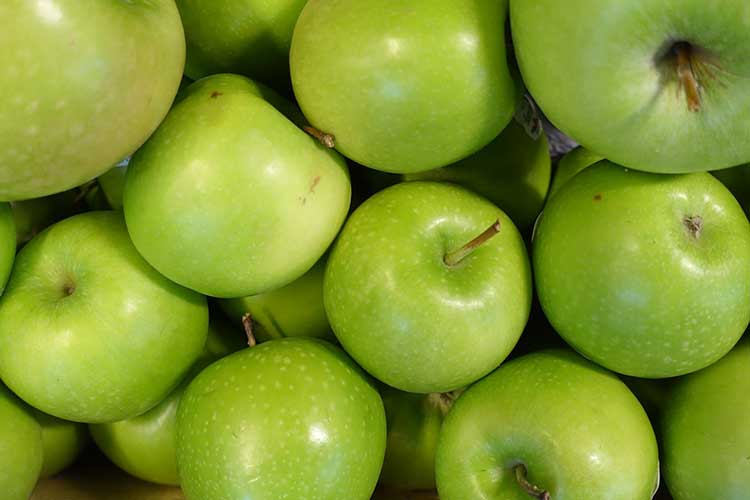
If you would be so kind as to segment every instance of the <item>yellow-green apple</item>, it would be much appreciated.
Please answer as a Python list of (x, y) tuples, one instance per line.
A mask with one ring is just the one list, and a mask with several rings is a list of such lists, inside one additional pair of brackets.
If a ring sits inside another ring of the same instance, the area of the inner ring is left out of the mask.
[(27, 500), (39, 477), (43, 460), (43, 451), (41, 429), (26, 405), (0, 382), (0, 450), (0, 491), (4, 500)]
[(0, 294), (1, 294), (10, 276), (15, 258), (17, 236), (16, 227), (11, 207), (8, 203), (0, 203)]
[(37, 410), (33, 408), (33, 415), (40, 426), (43, 449), (43, 462), (40, 475), (41, 478), (50, 477), (59, 473), (71, 465), (81, 453), (88, 441), (88, 434), (87, 427), (83, 424), (60, 419)]
[(17, 246), (20, 246), (31, 240), (34, 236), (53, 223), (70, 216), (81, 211), (83, 207), (80, 198), (82, 190), (74, 189), (43, 197), (11, 202), (11, 206), (16, 229)]

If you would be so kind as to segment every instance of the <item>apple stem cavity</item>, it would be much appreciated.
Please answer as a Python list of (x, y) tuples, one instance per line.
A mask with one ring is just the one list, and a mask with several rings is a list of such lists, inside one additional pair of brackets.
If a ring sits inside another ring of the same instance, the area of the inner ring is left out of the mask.
[(530, 483), (527, 479), (527, 470), (524, 464), (517, 464), (513, 469), (517, 483), (530, 496), (539, 500), (551, 500), (551, 497), (548, 491), (542, 489)]
[(250, 313), (245, 313), (242, 317), (242, 322), (248, 341), (248, 346), (253, 347), (257, 345), (257, 342), (253, 332), (253, 322), (252, 317)]
[(460, 248), (452, 252), (446, 254), (443, 259), (446, 265), (452, 267), (458, 264), (476, 249), (485, 243), (494, 236), (500, 232), (501, 225), (499, 219), (478, 236)]
[(696, 77), (694, 66), (695, 51), (689, 43), (685, 42), (677, 42), (673, 48), (676, 55), (677, 67), (677, 73), (680, 84), (684, 90), (687, 98), (689, 112), (699, 112), (701, 108), (701, 102), (700, 85)]
[(332, 150), (335, 146), (335, 137), (331, 134), (323, 132), (312, 126), (307, 125), (302, 127), (304, 131), (313, 137), (326, 147)]

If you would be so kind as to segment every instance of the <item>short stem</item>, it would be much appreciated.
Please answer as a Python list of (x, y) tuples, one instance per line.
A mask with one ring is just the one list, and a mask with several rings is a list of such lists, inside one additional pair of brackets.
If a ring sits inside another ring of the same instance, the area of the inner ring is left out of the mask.
[(530, 496), (539, 500), (551, 500), (551, 497), (548, 491), (544, 490), (529, 482), (526, 477), (527, 470), (524, 464), (518, 464), (513, 469), (517, 483)]
[(677, 72), (680, 83), (686, 94), (688, 105), (688, 109), (692, 112), (700, 112), (701, 104), (700, 88), (693, 69), (693, 50), (689, 44), (682, 42), (676, 44), (674, 48), (677, 60)]
[(242, 317), (242, 322), (248, 341), (248, 347), (254, 347), (257, 343), (257, 342), (253, 333), (253, 322), (252, 317), (250, 313), (245, 313)]
[(470, 254), (477, 248), (499, 233), (500, 229), (500, 221), (497, 220), (481, 234), (460, 248), (454, 251), (449, 253), (444, 256), (444, 263), (449, 266), (454, 266), (461, 262), (466, 257)]
[(335, 147), (335, 137), (331, 134), (326, 133), (321, 131), (314, 127), (307, 125), (302, 127), (304, 131), (316, 139), (322, 144), (326, 147), (331, 149)]

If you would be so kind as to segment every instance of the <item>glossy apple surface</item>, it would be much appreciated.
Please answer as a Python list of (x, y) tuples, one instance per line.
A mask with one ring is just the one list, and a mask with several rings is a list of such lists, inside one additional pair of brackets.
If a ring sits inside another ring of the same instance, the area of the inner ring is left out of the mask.
[(0, 53), (4, 54), (4, 63), (0, 71), (0, 200), (15, 200), (39, 197), (72, 188), (96, 177), (143, 144), (166, 114), (178, 89), (185, 61), (185, 41), (178, 11), (172, 0), (11, 0), (0, 3), (0, 22), (5, 28), (0, 39)]
[(637, 377), (658, 378), (677, 376), (701, 369), (719, 359), (731, 349), (745, 330), (750, 320), (750, 225), (737, 201), (721, 183), (707, 173), (684, 175), (659, 175), (627, 170), (604, 160), (576, 175), (548, 203), (537, 225), (533, 247), (533, 258), (537, 290), (544, 312), (557, 332), (572, 346), (586, 357), (612, 370)]
[(27, 500), (39, 476), (41, 470), (43, 458), (43, 451), (40, 427), (25, 404), (0, 383), (0, 445), (0, 490), (5, 500)]
[(137, 249), (150, 264), (173, 281), (208, 295), (225, 298), (239, 297), (261, 293), (287, 284), (306, 273), (328, 248), (347, 215), (351, 189), (345, 161), (334, 152), (325, 148), (296, 126), (261, 96), (267, 91), (248, 79), (234, 75), (217, 75), (194, 83), (184, 94), (154, 135), (129, 163), (124, 194), (124, 210), (129, 232)]
[(556, 500), (649, 500), (657, 486), (659, 473), (657, 442), (647, 416), (635, 397), (615, 375), (587, 361), (569, 350), (556, 349), (534, 353), (509, 361), (461, 395), (444, 421), (437, 452), (436, 475), (440, 500), (527, 500), (533, 497), (519, 486), (514, 468), (521, 463), (526, 468), (526, 480)]
[(0, 376), (5, 383), (31, 405), (49, 414), (68, 420), (83, 422), (104, 422), (120, 420), (140, 414), (157, 404), (176, 386), (199, 355), (205, 342), (208, 318), (205, 298), (171, 282), (159, 274), (140, 257), (130, 241), (120, 212), (87, 212), (61, 221), (38, 235), (19, 252), (11, 279), (0, 301)]
[(368, 500), (374, 490), (383, 460), (386, 436), (386, 422), (381, 398), (361, 370), (339, 349), (321, 340), (306, 338), (287, 338), (270, 341), (225, 357), (205, 369), (187, 388), (178, 411), (177, 430), (177, 461), (183, 489), (188, 500), (234, 500), (240, 498), (276, 500), (282, 498), (313, 498), (321, 500)]
[(604, 159), (602, 156), (587, 149), (579, 146), (565, 155), (559, 162), (555, 170), (549, 190), (549, 197), (552, 197), (565, 184), (578, 173), (588, 167)]
[[(522, 332), (529, 315), (532, 289), (529, 264), (525, 245), (518, 231), (505, 213), (482, 197), (455, 185), (432, 182), (408, 182), (393, 186), (371, 197), (350, 216), (330, 255), (324, 280), (324, 304), (335, 335), (348, 353), (367, 371), (390, 386), (409, 392), (447, 392), (467, 385), (495, 369), (512, 349)], [(482, 233), (497, 220), (500, 224), (499, 232), (456, 265), (447, 265), (443, 259)]]
[(519, 97), (506, 60), (504, 27), (507, 15), (507, 0), (460, 2), (450, 0), (419, 0), (389, 3), (386, 9), (381, 3), (364, 0), (309, 0), (302, 12), (295, 27), (290, 56), (291, 75), (295, 96), (310, 124), (335, 137), (336, 148), (346, 156), (363, 165), (380, 170), (399, 173), (414, 172), (445, 166), (476, 152), (493, 140), (510, 120)]
[(60, 419), (34, 409), (32, 414), (40, 426), (43, 449), (43, 462), (40, 477), (44, 478), (53, 476), (64, 470), (74, 462), (88, 442), (88, 436), (87, 427), (83, 424)]

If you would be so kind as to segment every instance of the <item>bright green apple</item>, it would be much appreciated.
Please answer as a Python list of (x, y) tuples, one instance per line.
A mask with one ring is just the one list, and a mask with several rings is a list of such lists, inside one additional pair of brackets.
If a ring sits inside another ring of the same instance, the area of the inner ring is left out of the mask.
[(43, 462), (40, 475), (41, 478), (50, 477), (59, 473), (71, 465), (81, 453), (88, 441), (88, 434), (87, 427), (83, 424), (60, 419), (37, 410), (33, 408), (33, 415), (40, 426), (43, 446)]
[(750, 214), (750, 164), (745, 164), (735, 167), (716, 171), (712, 171), (711, 174), (718, 179), (730, 190), (747, 214)]
[[(434, 182), (406, 182), (387, 188), (367, 200), (349, 218), (330, 255), (324, 281), (324, 303), (333, 331), (343, 347), (363, 368), (388, 385), (409, 392), (447, 392), (463, 387), (487, 374), (502, 362), (516, 343), (528, 319), (532, 290), (529, 261), (524, 243), (518, 231), (504, 212), (480, 196), (458, 186)], [(460, 260), (454, 258), (475, 236), (488, 234), (497, 233)]]
[(331, 340), (335, 340), (328, 321), (323, 302), (323, 281), (326, 259), (324, 257), (302, 276), (286, 286), (262, 294), (233, 299), (220, 300), (220, 305), (233, 321), (239, 324), (246, 314), (250, 314), (252, 322), (252, 332), (257, 341), (261, 342), (275, 338), (303, 336), (325, 338)]
[(584, 356), (612, 370), (628, 375), (647, 378), (672, 377), (698, 370), (718, 360), (735, 345), (750, 321), (750, 224), (736, 200), (722, 184), (706, 172), (683, 175), (659, 175), (626, 170), (605, 160), (575, 175), (548, 203), (537, 225), (533, 247), (533, 261), (538, 295), (545, 314), (560, 335)]
[(0, 378), (25, 401), (44, 412), (68, 420), (90, 423), (116, 421), (143, 413), (161, 401), (182, 379), (203, 348), (207, 330), (207, 308), (205, 298), (171, 282), (159, 274), (140, 257), (129, 239), (122, 214), (117, 212), (88, 212), (61, 221), (39, 234), (20, 251), (5, 294), (0, 298)]
[(665, 405), (662, 421), (664, 477), (674, 500), (744, 500), (750, 491), (750, 396), (750, 338), (742, 341), (726, 356), (711, 366), (678, 381)]
[(750, 44), (750, 4), (745, 0), (710, 2), (695, 0), (650, 1), (590, 0), (510, 0), (511, 29), (515, 51), (524, 82), (546, 115), (554, 125), (586, 147), (619, 164), (639, 170), (664, 173), (704, 171), (734, 166), (750, 161), (750, 142), (741, 140), (750, 121), (750, 61), (746, 49)]
[(184, 26), (187, 45), (186, 74), (194, 80), (217, 73), (238, 73), (268, 83), (282, 90), (289, 86), (289, 53), (295, 24), (307, 0), (176, 0)]
[(96, 177), (143, 144), (166, 114), (177, 91), (185, 61), (185, 41), (178, 11), (173, 0), (4, 0), (0, 5), (0, 53), (4, 54), (0, 77), (0, 200), (15, 200), (39, 197), (72, 188)]
[(549, 190), (549, 198), (559, 191), (561, 187), (582, 170), (604, 159), (602, 156), (587, 149), (579, 146), (566, 154), (559, 162), (555, 170)]
[(0, 203), (0, 295), (2, 293), (12, 270), (16, 252), (16, 227), (11, 207), (8, 203)]
[(276, 500), (282, 498), (314, 498), (318, 500), (367, 500), (374, 491), (383, 460), (386, 438), (386, 421), (381, 397), (362, 372), (341, 350), (319, 339), (305, 338), (284, 338), (270, 341), (225, 357), (205, 369), (187, 388), (178, 411), (177, 426), (177, 462), (183, 490), (189, 500), (235, 500), (241, 498)]
[[(436, 457), (436, 479), (441, 500), (526, 500), (533, 498), (559, 500), (649, 500), (658, 485), (659, 472), (657, 443), (647, 416), (635, 397), (617, 377), (568, 350), (556, 349), (530, 354), (510, 361), (470, 388), (459, 397), (443, 424)], [(537, 494), (531, 495), (531, 486), (537, 487)]]
[(507, 0), (462, 2), (451, 0), (414, 0), (384, 4), (367, 0), (309, 0), (302, 12), (294, 30), (290, 58), (291, 75), (295, 95), (305, 115), (313, 126), (334, 136), (336, 148), (346, 156), (365, 166), (391, 172), (408, 173), (442, 167), (464, 158), (486, 146), (510, 121), (518, 101), (518, 94), (506, 60), (505, 24), (507, 15)]
[(480, 151), (465, 159), (447, 167), (403, 176), (405, 180), (431, 180), (457, 183), (483, 196), (506, 212), (516, 225), (524, 230), (532, 226), (544, 203), (550, 183), (551, 169), (551, 161), (546, 137), (543, 133), (536, 139), (532, 138), (519, 123), (513, 120), (496, 139)]
[(0, 491), (4, 500), (27, 500), (39, 477), (43, 459), (43, 447), (40, 427), (25, 404), (0, 383)]
[(20, 246), (31, 240), (34, 236), (53, 223), (81, 211), (82, 207), (80, 198), (81, 190), (74, 189), (43, 197), (13, 202), (10, 203), (15, 223), (17, 244)]
[(173, 281), (208, 295), (229, 298), (258, 294), (290, 283), (308, 271), (331, 244), (346, 216), (349, 205), (351, 188), (345, 161), (334, 152), (325, 148), (296, 126), (261, 96), (269, 91), (243, 77), (235, 75), (216, 75), (194, 83), (172, 110), (154, 135), (129, 163), (124, 194), (124, 208), (128, 229), (135, 245), (148, 262)]

